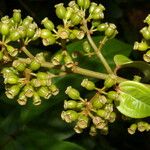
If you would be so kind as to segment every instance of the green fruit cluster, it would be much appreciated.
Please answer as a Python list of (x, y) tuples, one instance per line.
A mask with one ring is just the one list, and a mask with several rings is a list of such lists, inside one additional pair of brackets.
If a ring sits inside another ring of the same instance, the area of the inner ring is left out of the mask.
[[(106, 94), (105, 95), (100, 93), (100, 91), (95, 93), (93, 97), (88, 100), (86, 99), (81, 98), (80, 93), (75, 89), (70, 86), (66, 89), (65, 93), (69, 96), (70, 100), (65, 100), (64, 105), (65, 112), (64, 110), (61, 115), (62, 119), (68, 123), (70, 123), (75, 122), (75, 126), (74, 128), (75, 132), (80, 133), (82, 133), (85, 128), (90, 127), (90, 129), (89, 134), (93, 136), (97, 134), (97, 130), (100, 130), (101, 133), (106, 134), (108, 133), (109, 125), (109, 123), (113, 123), (116, 119), (116, 113), (114, 110), (114, 100), (118, 99), (117, 98), (117, 94), (115, 91), (111, 91)], [(91, 91), (92, 90), (96, 90), (96, 86), (95, 86), (94, 82), (91, 81), (87, 79), (84, 79), (81, 84), (81, 86)]]

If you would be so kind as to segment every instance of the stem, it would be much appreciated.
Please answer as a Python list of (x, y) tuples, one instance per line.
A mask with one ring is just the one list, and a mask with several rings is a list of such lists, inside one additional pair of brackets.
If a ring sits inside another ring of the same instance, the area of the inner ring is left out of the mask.
[(103, 46), (107, 40), (107, 39), (105, 36), (104, 38), (101, 42), (99, 47), (98, 49), (95, 43), (91, 37), (89, 29), (88, 29), (86, 20), (83, 20), (83, 24), (85, 27), (86, 32), (87, 34), (87, 38), (89, 42), (94, 50), (97, 56), (100, 60), (109, 74), (113, 74), (113, 72), (109, 65), (104, 57), (101, 52), (100, 52)]
[(29, 58), (33, 59), (34, 57), (27, 49), (24, 45), (21, 49)]
[[(72, 68), (72, 72), (78, 74), (87, 76), (99, 79), (103, 79), (104, 80), (109, 77), (109, 74), (101, 73), (93, 71), (87, 69), (81, 68), (77, 66), (73, 66)], [(120, 83), (124, 81), (126, 81), (128, 80), (117, 76), (115, 76), (117, 84), (118, 83)]]

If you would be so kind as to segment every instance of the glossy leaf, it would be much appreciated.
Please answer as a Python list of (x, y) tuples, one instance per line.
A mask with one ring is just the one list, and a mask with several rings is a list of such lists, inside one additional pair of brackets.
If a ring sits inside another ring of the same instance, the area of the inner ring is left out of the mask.
[(123, 114), (129, 117), (134, 118), (140, 118), (149, 117), (150, 115), (150, 88), (141, 83), (133, 81), (126, 81), (121, 83), (120, 82), (118, 89), (119, 95), (118, 100), (119, 98), (120, 102), (119, 106), (117, 106), (117, 109)]

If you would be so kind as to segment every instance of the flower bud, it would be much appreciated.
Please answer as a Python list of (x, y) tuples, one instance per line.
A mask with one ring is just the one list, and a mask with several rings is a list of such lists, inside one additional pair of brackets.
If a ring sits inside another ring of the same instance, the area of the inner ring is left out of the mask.
[(18, 70), (18, 71), (23, 72), (26, 68), (26, 64), (25, 63), (20, 61), (21, 60), (14, 60), (12, 66)]
[(89, 117), (82, 114), (80, 114), (78, 118), (77, 125), (79, 128), (83, 129), (87, 128), (89, 121)]
[(77, 102), (72, 100), (67, 100), (69, 101), (65, 100), (64, 103), (64, 109), (75, 109), (77, 105)]
[(64, 19), (65, 18), (66, 10), (66, 9), (63, 5), (63, 3), (61, 3), (56, 5), (55, 6), (56, 10), (56, 14), (59, 19)]
[(51, 91), (52, 95), (57, 95), (59, 93), (59, 89), (57, 88), (55, 84), (51, 84), (49, 87), (50, 91)]
[(128, 129), (128, 133), (132, 134), (130, 135), (134, 134), (137, 128), (137, 123), (136, 125), (135, 123), (131, 125)]
[(149, 32), (148, 27), (145, 27), (140, 30), (140, 31), (145, 39), (148, 40), (150, 40), (150, 30)]
[(77, 120), (78, 116), (78, 113), (76, 111), (72, 110), (66, 110), (68, 111), (63, 111), (61, 114), (61, 118), (68, 123), (70, 123), (76, 120)]
[(87, 89), (88, 90), (94, 90), (96, 87), (94, 82), (87, 80), (89, 79), (84, 79), (81, 84), (81, 86)]
[(19, 95), (19, 97), (17, 101), (20, 105), (26, 105), (27, 101), (27, 99), (24, 92), (21, 92)]
[(146, 51), (149, 47), (146, 41), (142, 41), (141, 43), (135, 42), (134, 44), (134, 48), (132, 49), (142, 51)]
[(23, 90), (26, 97), (32, 97), (34, 93), (34, 89), (33, 88), (31, 85), (26, 85)]
[(43, 24), (46, 29), (50, 30), (50, 31), (54, 29), (54, 25), (53, 22), (46, 17), (46, 18), (43, 19), (41, 23)]
[(19, 10), (15, 9), (13, 11), (13, 20), (17, 23), (19, 23), (21, 20), (21, 10), (17, 9)]
[(80, 93), (75, 89), (70, 86), (68, 87), (67, 88), (65, 92), (69, 97), (76, 100), (80, 99)]
[(39, 69), (41, 65), (40, 64), (37, 60), (34, 59), (30, 64), (30, 66), (29, 66), (31, 70), (35, 71)]
[(150, 14), (145, 18), (144, 23), (148, 23), (146, 24), (150, 25)]
[(21, 87), (19, 86), (21, 85), (14, 85), (12, 86), (5, 91), (7, 92), (5, 92), (7, 97), (10, 99), (12, 99), (17, 95), (18, 95), (19, 92)]
[(49, 99), (51, 95), (51, 93), (48, 88), (43, 86), (44, 87), (41, 87), (39, 88), (37, 93), (38, 93), (39, 96), (45, 98), (45, 99)]
[(41, 104), (41, 100), (39, 95), (35, 92), (34, 91), (33, 100), (33, 105), (37, 105), (36, 106)]

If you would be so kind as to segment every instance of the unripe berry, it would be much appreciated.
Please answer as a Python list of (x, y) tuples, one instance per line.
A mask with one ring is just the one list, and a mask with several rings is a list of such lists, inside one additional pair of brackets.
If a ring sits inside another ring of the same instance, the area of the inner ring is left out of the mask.
[(30, 24), (26, 31), (26, 35), (28, 38), (32, 38), (34, 36), (36, 28), (37, 28), (37, 24), (35, 23), (31, 23), (33, 24)]
[(67, 100), (69, 101), (65, 100), (64, 103), (64, 109), (75, 109), (77, 105), (77, 102), (73, 100)]
[(33, 100), (33, 105), (37, 105), (36, 106), (41, 104), (41, 100), (39, 95), (35, 92), (34, 91)]
[(93, 2), (92, 1), (89, 9), (89, 12), (91, 15), (97, 6), (97, 3)]
[(84, 5), (84, 0), (77, 0), (78, 7), (79, 5), (82, 9)]
[(82, 21), (82, 17), (78, 14), (77, 13), (73, 13), (71, 17), (71, 24), (73, 25), (77, 25)]
[(142, 41), (141, 43), (135, 42), (134, 44), (134, 48), (133, 49), (141, 51), (146, 51), (149, 47), (146, 41)]
[(145, 27), (140, 30), (140, 31), (145, 39), (148, 40), (150, 40), (150, 31), (148, 31), (148, 27)]
[(116, 113), (115, 112), (111, 112), (108, 118), (108, 120), (111, 124), (112, 123), (116, 120)]
[(80, 114), (78, 118), (77, 125), (79, 128), (83, 129), (87, 128), (89, 121), (89, 117), (82, 114)]
[(43, 52), (39, 52), (41, 53), (36, 54), (36, 59), (40, 62), (45, 62), (45, 54)]
[(90, 128), (90, 130), (89, 134), (92, 136), (96, 136), (97, 134), (97, 130), (95, 126), (93, 124)]
[(38, 93), (39, 96), (45, 98), (45, 99), (49, 99), (51, 95), (51, 93), (48, 88), (43, 86), (44, 87), (41, 87), (39, 88), (37, 93)]
[(5, 36), (9, 34), (10, 30), (10, 28), (9, 23), (1, 23), (0, 28), (0, 30), (1, 34)]
[(15, 41), (19, 40), (20, 36), (19, 31), (18, 30), (14, 30), (10, 32), (10, 34), (9, 38), (11, 41)]
[(30, 66), (29, 66), (31, 70), (35, 71), (39, 69), (41, 65), (40, 64), (37, 60), (34, 59), (30, 64)]
[(28, 28), (29, 24), (31, 24), (33, 20), (33, 18), (29, 16), (27, 16), (22, 22), (22, 26), (24, 26)]
[(98, 27), (101, 23), (101, 21), (99, 20), (92, 20), (92, 28), (94, 29)]
[(52, 35), (51, 31), (47, 29), (42, 29), (41, 32), (41, 38), (45, 38), (44, 39), (51, 37)]
[(103, 23), (99, 25), (98, 24), (97, 30), (101, 32), (106, 30), (108, 27), (109, 26), (108, 23)]
[(60, 38), (63, 39), (67, 39), (69, 36), (69, 30), (68, 30), (64, 28), (59, 28), (58, 31), (58, 33), (57, 33)]
[(17, 102), (21, 105), (26, 105), (27, 101), (27, 99), (24, 92), (21, 92), (19, 95), (19, 99), (18, 97)]
[(12, 86), (5, 91), (7, 92), (5, 92), (7, 97), (10, 99), (12, 99), (17, 95), (18, 95), (19, 92), (21, 87), (19, 86), (21, 85), (14, 85)]
[(32, 79), (30, 82), (30, 84), (34, 87), (40, 87), (41, 85), (41, 81), (37, 79)]
[(16, 75), (13, 74), (6, 76), (4, 82), (6, 84), (17, 84), (19, 80), (19, 77)]
[(117, 100), (118, 94), (116, 91), (110, 91), (107, 93), (107, 97), (110, 99)]
[(150, 25), (150, 14), (145, 18), (144, 23), (148, 23), (146, 24)]
[(96, 95), (92, 98), (92, 105), (95, 109), (99, 109), (103, 107), (104, 104), (102, 103), (100, 97)]
[(132, 134), (130, 135), (134, 134), (137, 128), (137, 123), (136, 125), (135, 123), (131, 125), (128, 129), (128, 133)]
[(87, 42), (89, 41), (85, 41), (84, 43), (83, 41), (83, 50), (87, 53), (89, 53), (91, 51), (91, 47), (89, 43)]
[(26, 97), (32, 97), (34, 93), (34, 90), (32, 86), (30, 85), (26, 85), (23, 89), (24, 93)]
[(112, 37), (116, 32), (116, 26), (113, 24), (109, 24), (108, 28), (105, 30), (105, 36), (110, 37)]
[(108, 113), (104, 110), (102, 109), (98, 109), (100, 110), (97, 110), (97, 115), (100, 117), (105, 118), (107, 114)]
[(74, 128), (74, 131), (79, 134), (83, 132), (83, 128), (82, 130), (77, 124)]
[(64, 19), (69, 20), (71, 18), (71, 14), (72, 15), (74, 10), (72, 9), (74, 8), (68, 7), (67, 8), (66, 13)]
[(50, 31), (54, 29), (54, 25), (53, 22), (46, 17), (46, 18), (43, 19), (41, 23), (43, 24), (46, 29), (50, 30)]
[(65, 55), (64, 58), (64, 62), (66, 67), (69, 68), (73, 67), (74, 63), (70, 55)]
[(17, 69), (17, 70), (21, 72), (25, 70), (26, 68), (26, 64), (25, 63), (18, 60), (14, 60), (12, 66)]
[(64, 19), (65, 18), (66, 10), (66, 9), (63, 5), (63, 3), (61, 3), (56, 5), (55, 6), (56, 10), (56, 14), (59, 19)]
[(38, 80), (45, 80), (50, 78), (50, 75), (48, 73), (42, 72), (38, 72), (36, 75)]
[(55, 37), (52, 35), (50, 37), (42, 40), (44, 46), (53, 45), (56, 41)]
[(72, 110), (66, 110), (68, 111), (63, 111), (61, 114), (61, 118), (68, 123), (70, 123), (76, 120), (77, 120), (78, 116), (78, 113), (76, 111)]
[(104, 82), (104, 86), (105, 88), (109, 88), (116, 84), (116, 80), (112, 77), (111, 76), (107, 78), (106, 79)]
[(17, 9), (19, 10), (15, 9), (13, 11), (13, 20), (17, 23), (19, 23), (21, 20), (21, 10)]
[(73, 31), (72, 29), (72, 34), (74, 34), (76, 38), (80, 40), (84, 38), (85, 34), (84, 31), (75, 29)]
[(88, 80), (89, 79), (84, 79), (81, 84), (81, 86), (87, 89), (88, 90), (94, 90), (96, 88), (94, 83), (93, 82)]
[(59, 53), (55, 54), (55, 56), (51, 59), (53, 60), (51, 60), (53, 65), (59, 65), (61, 62), (63, 58), (63, 57), (62, 53)]
[(10, 55), (14, 57), (18, 54), (18, 50), (12, 46), (10, 45), (6, 45), (7, 50)]
[(57, 88), (55, 84), (51, 84), (49, 87), (50, 91), (51, 91), (52, 95), (57, 95), (59, 93), (59, 89)]
[(83, 9), (88, 9), (90, 5), (90, 0), (84, 0), (84, 4)]
[(76, 100), (80, 99), (80, 93), (75, 89), (70, 86), (68, 87), (67, 88), (65, 92), (69, 97)]
[(26, 36), (26, 28), (23, 26), (19, 26), (18, 29), (18, 33), (19, 31), (20, 38), (25, 38)]

